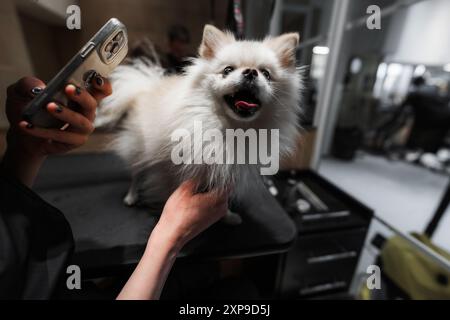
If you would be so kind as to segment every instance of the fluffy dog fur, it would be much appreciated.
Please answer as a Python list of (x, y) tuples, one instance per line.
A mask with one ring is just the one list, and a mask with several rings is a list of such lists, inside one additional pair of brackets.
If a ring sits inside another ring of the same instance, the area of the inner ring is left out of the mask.
[[(130, 165), (133, 176), (133, 182), (124, 200), (127, 205), (138, 203), (148, 205), (161, 205), (179, 184), (186, 179), (193, 179), (201, 189), (226, 188), (233, 184), (236, 195), (240, 193), (246, 181), (256, 181), (250, 177), (256, 174), (255, 165), (221, 164), (187, 164), (175, 165), (171, 160), (171, 154), (174, 144), (171, 140), (171, 135), (177, 128), (185, 128), (192, 132), (194, 120), (202, 121), (204, 130), (219, 129), (223, 132), (227, 129), (279, 129), (281, 157), (292, 151), (299, 131), (298, 120), (300, 111), (301, 73), (295, 62), (295, 52), (299, 39), (298, 33), (291, 33), (259, 41), (236, 41), (232, 34), (223, 32), (206, 24), (198, 56), (181, 76), (164, 76), (164, 71), (158, 66), (136, 59), (129, 65), (119, 66), (112, 75), (113, 95), (105, 99), (100, 107), (96, 122), (97, 126), (114, 126), (120, 122), (121, 129), (113, 143), (114, 149)], [(253, 114), (242, 117), (225, 100), (244, 86), (251, 89), (261, 108)], [(252, 83), (245, 82), (244, 72), (250, 70), (256, 70)], [(203, 154), (209, 154), (208, 148)], [(196, 158), (202, 155), (194, 154)], [(229, 66), (233, 67), (224, 71)]]

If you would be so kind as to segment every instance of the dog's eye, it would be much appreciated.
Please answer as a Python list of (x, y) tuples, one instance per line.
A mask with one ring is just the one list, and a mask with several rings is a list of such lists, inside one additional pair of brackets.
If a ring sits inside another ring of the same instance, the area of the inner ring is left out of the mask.
[(271, 80), (271, 76), (269, 71), (265, 69), (262, 69), (261, 72), (267, 80)]
[(228, 67), (224, 68), (223, 72), (222, 72), (224, 76), (225, 76), (232, 72), (233, 70), (234, 72), (234, 68), (231, 66), (226, 66)]

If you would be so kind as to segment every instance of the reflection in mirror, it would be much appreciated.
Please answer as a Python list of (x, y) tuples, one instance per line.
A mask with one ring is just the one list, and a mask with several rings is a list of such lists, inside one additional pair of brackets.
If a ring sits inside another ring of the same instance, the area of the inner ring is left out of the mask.
[[(351, 1), (347, 16), (346, 32), (338, 54), (338, 66), (322, 142), (320, 173), (374, 209), (377, 216), (401, 232), (408, 233), (413, 231), (423, 233), (431, 221), (449, 181), (450, 165), (450, 44), (442, 39), (450, 39), (450, 2), (438, 0), (423, 1), (408, 1), (401, 5), (397, 2), (377, 1), (381, 11), (381, 30), (371, 30), (365, 25), (366, 9), (374, 1)], [(446, 250), (450, 250), (450, 238), (446, 232), (450, 227), (450, 207), (442, 214), (432, 233), (427, 233), (434, 244)], [(328, 77), (327, 67), (322, 67), (313, 50), (312, 76)], [(372, 237), (378, 232), (373, 225), (368, 238)], [(327, 59), (334, 53), (331, 49)]]

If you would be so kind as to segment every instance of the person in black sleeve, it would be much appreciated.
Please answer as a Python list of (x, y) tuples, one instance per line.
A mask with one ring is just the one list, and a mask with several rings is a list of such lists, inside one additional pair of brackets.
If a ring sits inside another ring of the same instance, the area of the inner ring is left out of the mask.
[[(94, 129), (93, 123), (98, 102), (111, 93), (111, 86), (107, 79), (98, 76), (93, 82), (93, 89), (90, 91), (68, 84), (65, 89), (66, 96), (80, 106), (80, 113), (52, 102), (46, 106), (49, 113), (70, 125), (67, 130), (37, 128), (21, 119), (21, 112), (28, 102), (46, 86), (40, 79), (26, 77), (7, 88), (6, 112), (10, 127), (7, 133), (7, 149), (0, 164), (0, 299), (45, 299), (54, 298), (56, 290), (66, 282), (63, 277), (74, 247), (74, 242), (70, 225), (60, 211), (47, 203), (31, 190), (35, 178), (42, 164), (48, 156), (67, 152), (84, 144)], [(194, 186), (188, 180), (176, 190), (166, 203), (160, 219), (150, 236), (144, 254), (130, 278), (118, 296), (119, 299), (159, 299), (165, 281), (179, 250), (194, 237), (225, 215), (227, 207), (227, 194), (210, 193), (194, 194)]]

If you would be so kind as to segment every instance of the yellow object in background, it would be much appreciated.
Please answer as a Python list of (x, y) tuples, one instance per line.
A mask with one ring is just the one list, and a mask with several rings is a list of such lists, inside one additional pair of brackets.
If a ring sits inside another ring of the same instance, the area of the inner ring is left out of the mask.
[[(381, 251), (382, 267), (382, 272), (412, 299), (422, 300), (427, 299), (450, 299), (450, 273), (445, 270), (419, 252), (406, 240), (398, 236), (395, 236), (386, 241)], [(413, 233), (412, 236), (446, 259), (450, 261), (450, 253), (434, 245), (427, 236), (420, 234)]]

